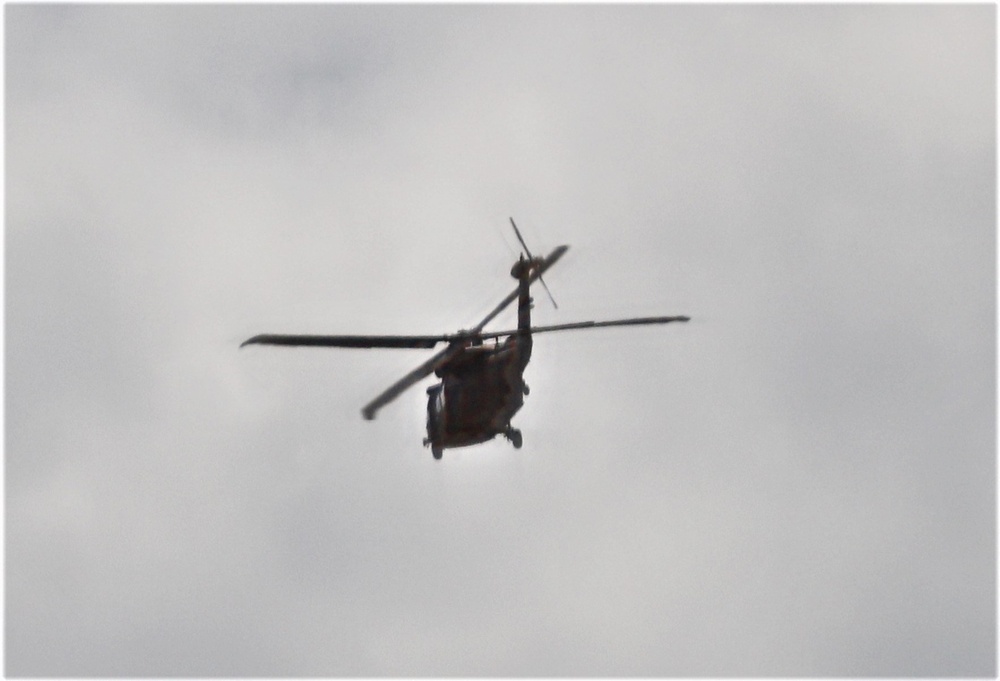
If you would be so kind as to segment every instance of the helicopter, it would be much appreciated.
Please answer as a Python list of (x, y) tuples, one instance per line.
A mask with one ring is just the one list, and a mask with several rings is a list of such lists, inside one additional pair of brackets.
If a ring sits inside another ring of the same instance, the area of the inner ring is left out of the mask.
[[(636, 318), (597, 322), (591, 321), (532, 327), (530, 286), (536, 281), (541, 282), (554, 306), (558, 307), (542, 277), (569, 249), (566, 245), (557, 246), (547, 257), (533, 257), (512, 217), (510, 221), (523, 251), (509, 273), (519, 284), (482, 321), (470, 329), (451, 334), (417, 336), (260, 334), (247, 339), (240, 347), (253, 344), (266, 345), (353, 348), (397, 348), (430, 349), (444, 342), (445, 347), (388, 388), (361, 409), (362, 415), (366, 420), (374, 419), (378, 411), (408, 389), (433, 373), (441, 380), (427, 388), (427, 436), (423, 441), (424, 447), (430, 446), (434, 459), (441, 460), (445, 449), (476, 445), (501, 436), (509, 440), (515, 449), (521, 449), (523, 442), (522, 432), (511, 425), (511, 419), (520, 410), (529, 391), (522, 375), (530, 360), (534, 334), (577, 329), (686, 322), (691, 319), (684, 315)], [(484, 327), (515, 300), (518, 304), (517, 329), (485, 332)]]

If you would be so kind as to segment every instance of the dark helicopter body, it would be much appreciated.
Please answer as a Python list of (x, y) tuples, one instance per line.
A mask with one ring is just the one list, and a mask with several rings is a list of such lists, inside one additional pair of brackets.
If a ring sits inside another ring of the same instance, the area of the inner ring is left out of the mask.
[[(528, 257), (521, 256), (510, 272), (518, 282), (518, 288), (510, 294), (475, 328), (454, 334), (431, 336), (326, 336), (263, 334), (248, 339), (241, 345), (256, 344), (358, 348), (431, 348), (440, 343), (448, 343), (445, 348), (391, 386), (362, 409), (363, 416), (371, 421), (379, 410), (405, 390), (432, 373), (442, 380), (427, 389), (427, 435), (423, 445), (431, 447), (434, 457), (440, 459), (444, 449), (475, 445), (502, 435), (518, 449), (522, 444), (521, 432), (511, 426), (511, 419), (523, 405), (528, 389), (523, 380), (523, 372), (530, 359), (534, 333), (611, 326), (658, 324), (689, 320), (687, 316), (655, 317), (599, 322), (583, 322), (532, 328), (530, 321), (532, 302), (529, 292), (531, 283), (538, 279), (545, 285), (541, 275), (568, 251), (568, 246), (559, 246), (546, 258), (532, 257), (512, 220), (512, 225)], [(483, 332), (483, 328), (516, 299), (518, 303), (518, 326), (515, 330), (500, 332)]]
[(491, 347), (473, 340), (452, 360), (434, 371), (443, 381), (428, 388), (427, 426), (428, 436), (423, 443), (431, 446), (435, 458), (440, 458), (443, 449), (479, 444), (502, 434), (519, 449), (522, 443), (521, 432), (511, 427), (511, 419), (523, 405), (523, 398), (529, 391), (523, 380), (523, 372), (530, 359), (532, 347), (530, 320), (531, 299), (529, 295), (531, 262), (521, 259), (512, 270), (512, 275), (519, 279), (518, 330), (501, 343), (497, 342)]

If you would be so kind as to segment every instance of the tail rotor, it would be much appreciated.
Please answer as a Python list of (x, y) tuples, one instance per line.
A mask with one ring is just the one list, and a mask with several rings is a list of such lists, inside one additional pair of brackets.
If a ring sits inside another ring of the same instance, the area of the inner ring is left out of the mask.
[[(525, 252), (529, 260), (533, 261), (534, 259), (528, 247), (516, 225), (516, 224), (511, 216), (510, 221), (517, 237)], [(539, 275), (539, 279), (555, 309), (558, 309), (558, 306), (548, 287), (543, 278)]]

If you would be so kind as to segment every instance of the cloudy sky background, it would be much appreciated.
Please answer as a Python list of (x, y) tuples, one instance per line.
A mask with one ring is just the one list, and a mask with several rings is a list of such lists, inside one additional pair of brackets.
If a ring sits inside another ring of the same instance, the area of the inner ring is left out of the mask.
[[(6, 674), (11, 675), (741, 675), (995, 675), (995, 465), (995, 8), (991, 6), (359, 6), (6, 6)], [(540, 336), (525, 378), (533, 390), (517, 419), (526, 443), (518, 452), (503, 440), (433, 458), (422, 446), (425, 382), (365, 423), (358, 409), (428, 353), (237, 347), (255, 332), (442, 333), (473, 325), (513, 286), (507, 270), (518, 251), (506, 218), (514, 215), (535, 252), (572, 245), (547, 280), (561, 307), (536, 294), (538, 324), (659, 314), (691, 314), (690, 324)]]

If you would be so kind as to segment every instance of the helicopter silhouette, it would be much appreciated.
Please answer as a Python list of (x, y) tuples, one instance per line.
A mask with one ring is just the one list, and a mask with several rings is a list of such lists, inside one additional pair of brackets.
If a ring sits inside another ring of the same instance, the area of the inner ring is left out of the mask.
[[(558, 246), (546, 257), (533, 257), (512, 217), (510, 222), (524, 251), (511, 269), (511, 276), (519, 282), (517, 288), (506, 297), (474, 328), (451, 334), (413, 336), (260, 334), (247, 339), (240, 347), (253, 344), (267, 345), (354, 348), (398, 348), (429, 349), (445, 342), (445, 347), (395, 383), (362, 408), (363, 418), (373, 420), (380, 409), (433, 372), (441, 381), (427, 388), (427, 437), (422, 441), (425, 447), (430, 446), (435, 459), (441, 459), (444, 449), (469, 446), (489, 441), (500, 434), (519, 450), (523, 442), (521, 431), (511, 426), (511, 419), (522, 407), (529, 390), (522, 373), (530, 360), (534, 334), (588, 328), (659, 324), (690, 321), (688, 316), (647, 317), (598, 322), (592, 321), (532, 327), (530, 286), (537, 280), (541, 282), (554, 306), (555, 301), (541, 276), (569, 250), (567, 245)], [(484, 327), (516, 299), (518, 303), (518, 324), (514, 330), (483, 332)]]

